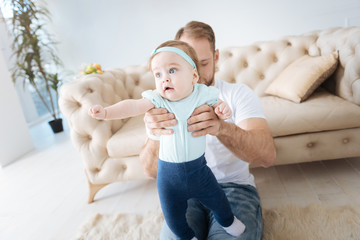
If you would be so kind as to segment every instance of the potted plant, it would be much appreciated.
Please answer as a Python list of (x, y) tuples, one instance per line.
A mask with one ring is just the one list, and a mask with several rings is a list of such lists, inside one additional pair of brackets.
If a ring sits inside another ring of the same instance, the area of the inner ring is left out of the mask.
[(5, 3), (10, 6), (13, 14), (12, 18), (7, 19), (12, 33), (12, 47), (15, 59), (15, 63), (12, 72), (13, 81), (23, 80), (26, 87), (26, 82), (33, 87), (47, 110), (51, 115), (53, 120), (48, 122), (55, 133), (63, 131), (62, 119), (58, 115), (58, 92), (62, 82), (57, 71), (52, 69), (57, 69), (62, 65), (60, 60), (56, 54), (55, 46), (56, 42), (53, 41), (52, 36), (45, 30), (45, 23), (50, 20), (50, 15), (45, 6), (39, 5), (39, 1), (27, 0), (6, 0)]

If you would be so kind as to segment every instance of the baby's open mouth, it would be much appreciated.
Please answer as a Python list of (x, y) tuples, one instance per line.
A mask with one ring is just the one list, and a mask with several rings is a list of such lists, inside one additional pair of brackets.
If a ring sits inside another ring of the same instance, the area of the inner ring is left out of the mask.
[(170, 87), (166, 87), (165, 86), (164, 91), (172, 90), (174, 89)]

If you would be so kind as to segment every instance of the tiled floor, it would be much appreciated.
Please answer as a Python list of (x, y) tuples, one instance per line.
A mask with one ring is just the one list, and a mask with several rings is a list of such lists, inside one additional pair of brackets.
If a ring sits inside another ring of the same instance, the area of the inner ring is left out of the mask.
[[(68, 129), (65, 122), (65, 132), (57, 134), (52, 134), (48, 124), (41, 124), (32, 128), (31, 132), (35, 139), (36, 150), (23, 157), (18, 161), (0, 170), (0, 240), (71, 239), (75, 232), (87, 218), (96, 213), (125, 213), (129, 212), (141, 214), (159, 207), (159, 202), (155, 182), (150, 180), (119, 183), (115, 183), (107, 186), (98, 193), (93, 204), (87, 204), (88, 190), (80, 156), (71, 144)], [(323, 203), (329, 205), (360, 204), (360, 158), (347, 159), (271, 167), (267, 169), (257, 168), (251, 170), (254, 174), (264, 208), (272, 208), (288, 203), (296, 203), (303, 206), (313, 203)]]

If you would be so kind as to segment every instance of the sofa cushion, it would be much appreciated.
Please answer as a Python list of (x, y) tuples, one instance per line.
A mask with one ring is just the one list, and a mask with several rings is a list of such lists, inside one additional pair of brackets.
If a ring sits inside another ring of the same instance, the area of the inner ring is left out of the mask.
[(337, 66), (338, 53), (329, 54), (329, 55), (313, 57), (306, 55), (296, 60), (284, 69), (272, 82), (265, 91), (264, 93), (280, 97), (299, 103), (307, 99), (320, 84), (326, 80), (335, 70)]
[(359, 106), (332, 94), (321, 88), (320, 88), (306, 101), (299, 104), (293, 102), (285, 99), (273, 96), (266, 96), (261, 98), (265, 115), (269, 124), (273, 137), (305, 133), (326, 131), (331, 130), (346, 129), (351, 128), (360, 127), (360, 108)]
[(143, 119), (145, 115), (139, 115), (141, 116), (134, 117), (130, 119), (124, 124), (122, 128), (115, 133), (109, 140), (107, 143), (107, 150), (110, 157), (117, 157), (115, 158), (123, 157), (134, 156), (139, 154), (143, 145), (144, 145), (146, 137), (145, 125)]

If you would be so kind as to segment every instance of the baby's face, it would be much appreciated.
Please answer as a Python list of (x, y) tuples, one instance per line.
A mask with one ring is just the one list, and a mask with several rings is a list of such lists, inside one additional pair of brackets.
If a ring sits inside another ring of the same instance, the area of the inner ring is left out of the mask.
[(156, 88), (162, 97), (167, 99), (171, 101), (177, 101), (184, 98), (188, 96), (192, 93), (193, 89), (193, 84), (197, 82), (198, 78), (197, 72), (189, 63), (176, 53), (170, 52), (161, 52), (154, 56), (151, 62), (151, 69), (155, 78)]

